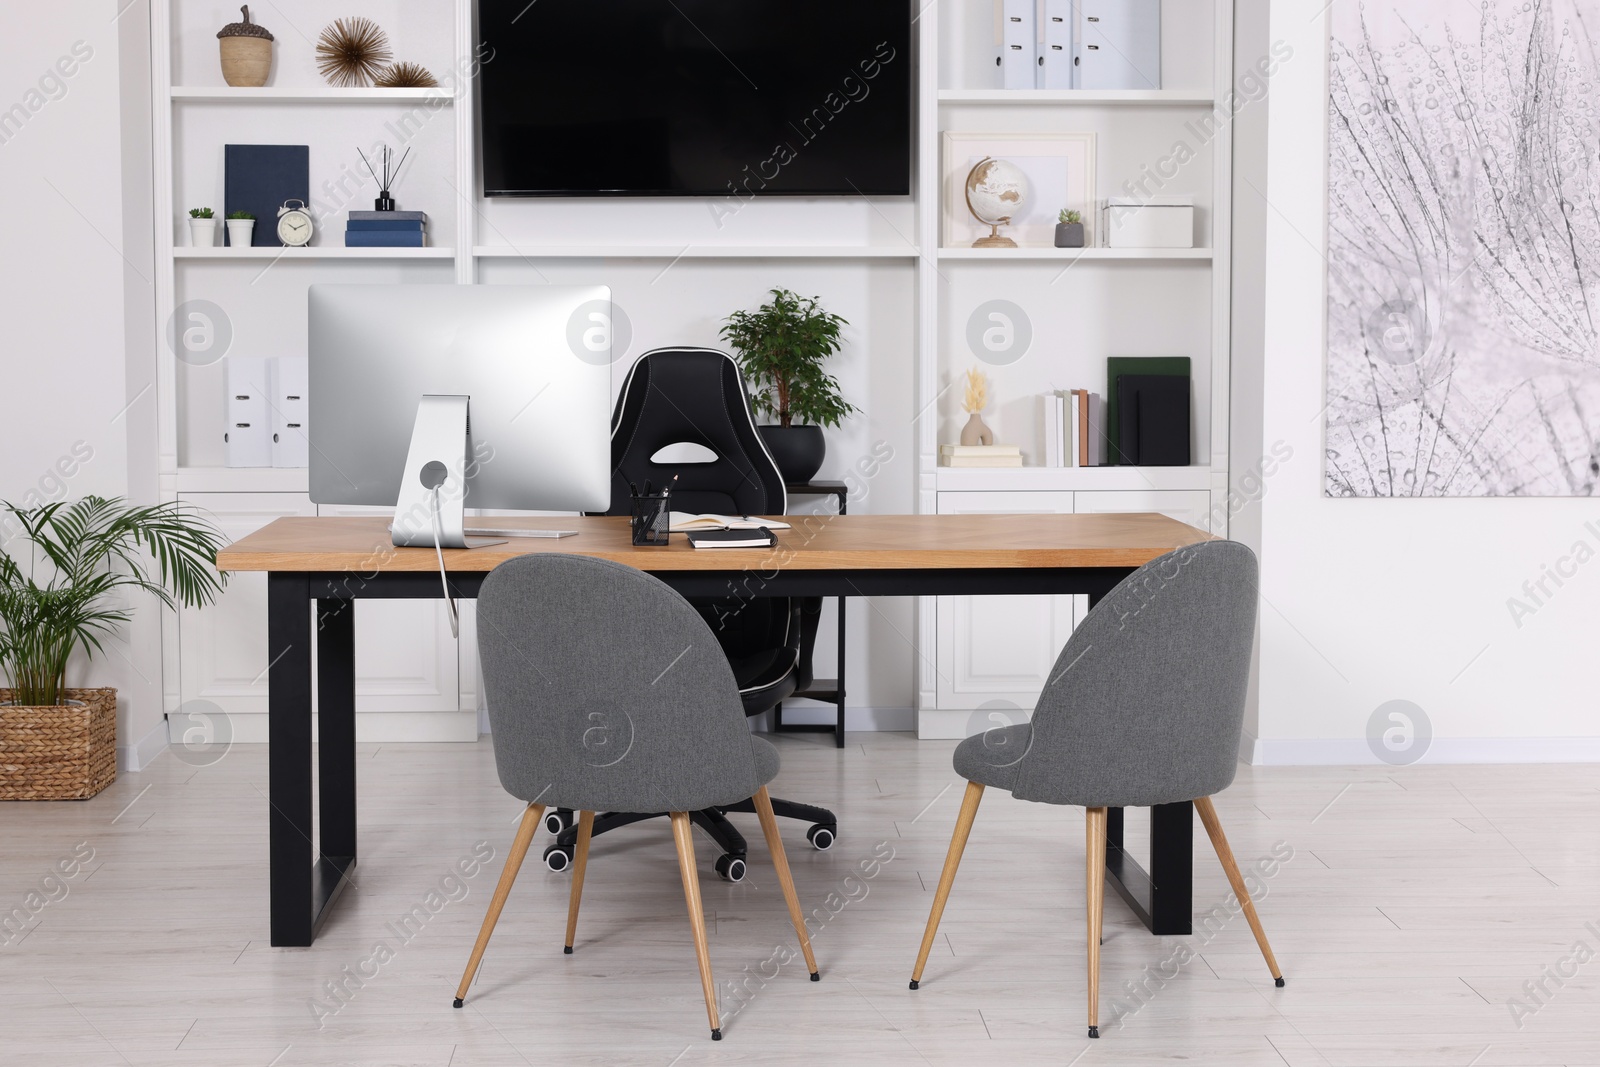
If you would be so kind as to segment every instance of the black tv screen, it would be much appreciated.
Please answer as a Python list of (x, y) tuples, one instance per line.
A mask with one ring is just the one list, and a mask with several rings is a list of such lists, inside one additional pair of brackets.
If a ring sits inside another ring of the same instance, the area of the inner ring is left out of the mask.
[(484, 195), (491, 196), (608, 196), (907, 195), (910, 191), (912, 124), (911, 9), (905, 0), (479, 0), (480, 37), (488, 47), (478, 76)]

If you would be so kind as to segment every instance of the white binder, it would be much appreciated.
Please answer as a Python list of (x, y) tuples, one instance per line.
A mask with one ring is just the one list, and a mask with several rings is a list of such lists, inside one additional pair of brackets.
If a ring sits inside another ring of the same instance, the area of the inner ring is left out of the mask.
[(1075, 17), (1072, 0), (1038, 0), (1038, 20), (1036, 70), (1036, 87), (1043, 89), (1069, 89), (1074, 87), (1074, 47)]
[(995, 32), (998, 87), (1005, 89), (1031, 89), (1035, 87), (1036, 28), (1035, 17), (1036, 0), (995, 0)]
[(1075, 34), (1076, 59), (1074, 88), (1093, 90), (1152, 90), (1161, 88), (1161, 0), (1075, 0), (1077, 15)]
[(309, 466), (308, 415), (307, 389), (308, 385), (308, 359), (304, 357), (281, 357), (270, 361), (271, 396), (269, 418), (271, 433), (271, 466), (283, 468), (300, 468)]
[(270, 438), (268, 360), (256, 357), (230, 356), (226, 360), (226, 386), (227, 390), (225, 438), (226, 467), (266, 467), (272, 465)]

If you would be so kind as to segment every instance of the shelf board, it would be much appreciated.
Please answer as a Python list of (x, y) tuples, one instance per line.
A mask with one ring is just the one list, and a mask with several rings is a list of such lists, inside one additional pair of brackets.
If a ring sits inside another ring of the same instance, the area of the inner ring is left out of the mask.
[(436, 88), (377, 88), (291, 87), (203, 87), (173, 86), (170, 97), (176, 101), (248, 102), (386, 102), (397, 103), (442, 100), (447, 105), (453, 104), (455, 98), (447, 90)]
[(757, 245), (625, 246), (621, 245), (565, 246), (543, 246), (479, 245), (472, 252), (478, 258), (541, 259), (693, 259), (790, 258), (868, 259), (881, 258), (913, 259), (921, 254), (914, 246), (820, 245)]
[(218, 246), (208, 248), (188, 246), (173, 248), (174, 259), (252, 260), (279, 259), (286, 261), (309, 259), (452, 259), (455, 255), (454, 247), (406, 248), (347, 248), (342, 246), (258, 247), (238, 248)]
[(942, 247), (937, 252), (939, 260), (1002, 260), (1037, 259), (1075, 261), (1080, 260), (1175, 260), (1208, 261), (1214, 258), (1214, 250), (1207, 248), (1138, 248), (1132, 249), (1110, 248), (1060, 248), (1040, 246), (1025, 246), (1013, 249), (997, 248)]
[(1022, 105), (1141, 106), (1208, 106), (1214, 104), (1214, 95), (1207, 90), (1052, 90), (957, 89), (938, 91), (938, 101), (945, 103)]
[(937, 467), (935, 477), (936, 491), (1126, 491), (1149, 490), (1210, 490), (1214, 469), (1208, 465), (1192, 465), (1187, 467), (1145, 467), (1123, 466), (1083, 467), (960, 468)]

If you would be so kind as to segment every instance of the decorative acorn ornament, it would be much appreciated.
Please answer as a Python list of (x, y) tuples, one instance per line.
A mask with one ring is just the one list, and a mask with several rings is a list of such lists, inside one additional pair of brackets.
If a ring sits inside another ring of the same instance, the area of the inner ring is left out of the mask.
[(260, 87), (266, 84), (271, 69), (273, 34), (263, 27), (251, 21), (249, 6), (241, 6), (243, 21), (228, 24), (218, 32), (222, 71), (227, 85), (235, 87)]

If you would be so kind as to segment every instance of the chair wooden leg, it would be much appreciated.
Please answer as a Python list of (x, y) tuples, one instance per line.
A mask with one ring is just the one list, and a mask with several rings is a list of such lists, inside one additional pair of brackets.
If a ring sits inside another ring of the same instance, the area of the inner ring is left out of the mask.
[(1211, 798), (1207, 797), (1194, 800), (1195, 805), (1230, 884), (1239, 902), (1277, 986), (1284, 987), (1285, 981), (1272, 951), (1255, 907), (1220, 823)]
[(964, 795), (944, 867), (941, 876), (909, 986), (913, 990), (918, 988), (969, 835), (985, 786), (969, 781)]
[(695, 863), (692, 830), (689, 814), (685, 812), (670, 812), (670, 818), (679, 861), (692, 932), (713, 1040), (721, 1040), (722, 1036), (703, 914), (703, 908)]
[(581, 811), (578, 815), (578, 832), (574, 854), (574, 864), (569, 901), (569, 911), (564, 952), (570, 955), (573, 951), (576, 930), (594, 818), (593, 811)]
[(1098, 1027), (1100, 952), (1103, 926), (1106, 844), (1108, 809), (1104, 807), (1086, 808), (1086, 883), (1088, 1038), (1100, 1038)]
[(454, 1008), (462, 1008), (466, 994), (479, 966), (502, 910), (510, 893), (535, 833), (539, 828), (545, 805), (529, 804), (522, 819), (488, 910), (453, 1003)]
[(798, 938), (812, 981), (818, 981), (820, 977), (800, 907), (767, 788), (763, 785), (754, 796), (753, 800), (776, 871), (789, 913)]

